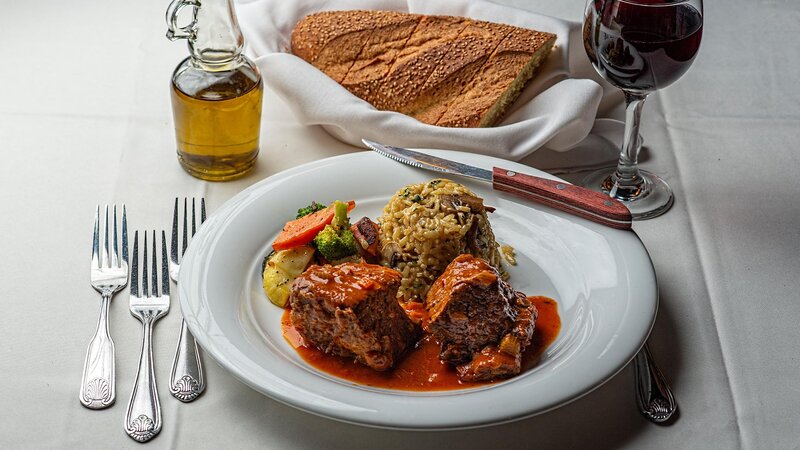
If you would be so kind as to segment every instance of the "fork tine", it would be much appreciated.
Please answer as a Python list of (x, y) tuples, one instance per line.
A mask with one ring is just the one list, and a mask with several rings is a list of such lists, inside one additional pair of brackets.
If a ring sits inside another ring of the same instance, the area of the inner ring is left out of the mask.
[[(135, 231), (134, 243), (133, 248), (133, 258), (131, 262), (130, 289), (131, 295), (135, 297), (139, 297), (138, 272), (138, 231)], [(123, 232), (123, 240), (125, 240), (125, 235)], [(125, 230), (124, 225), (123, 226), (123, 230)], [(123, 218), (125, 217), (123, 214)], [(125, 248), (126, 246), (122, 247)]]
[(191, 236), (193, 237), (196, 231), (196, 224), (195, 203), (195, 199), (193, 196), (192, 203), (192, 231)]
[(205, 199), (203, 198), (201, 198), (201, 224), (205, 222), (206, 218), (206, 214)]
[(162, 273), (161, 275), (162, 295), (169, 295), (170, 291), (170, 283), (168, 263), (167, 259), (166, 238), (165, 232), (166, 231), (162, 230)]
[(104, 243), (102, 253), (102, 267), (110, 267), (109, 252), (110, 247), (109, 244), (109, 221), (108, 206), (106, 203), (105, 207), (104, 234)]
[(111, 266), (116, 268), (120, 267), (119, 263), (118, 242), (118, 233), (117, 212), (117, 208), (116, 203), (113, 207), (113, 238), (111, 256)]
[(100, 268), (99, 251), (99, 205), (97, 205), (96, 208), (93, 235), (92, 258), (92, 268)]
[(148, 250), (147, 235), (147, 231), (143, 231), (143, 247), (142, 270), (142, 287), (143, 297), (149, 297), (149, 286), (148, 263)]
[(188, 244), (187, 221), (187, 198), (184, 198), (183, 221), (183, 227), (182, 232), (183, 230), (182, 246), (181, 255), (185, 254)]
[(172, 227), (171, 240), (170, 253), (170, 257), (173, 264), (179, 264), (178, 255), (178, 199), (176, 196), (175, 200), (173, 216)]
[(123, 203), (122, 224), (122, 257), (124, 264), (128, 265), (128, 237), (127, 226), (126, 207)]
[(157, 243), (155, 230), (153, 230), (152, 235), (152, 280), (151, 278), (152, 286), (152, 293), (154, 297), (159, 297), (158, 284), (157, 256), (156, 247), (156, 243)]

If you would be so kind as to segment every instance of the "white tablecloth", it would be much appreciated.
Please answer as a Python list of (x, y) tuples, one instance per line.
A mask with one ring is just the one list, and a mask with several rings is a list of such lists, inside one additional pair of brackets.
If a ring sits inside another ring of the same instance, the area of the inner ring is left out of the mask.
[[(149, 448), (682, 448), (784, 448), (800, 446), (800, 391), (798, 275), (800, 271), (800, 155), (800, 92), (795, 75), (800, 69), (800, 4), (791, 0), (760, 1), (707, 2), (702, 49), (693, 67), (678, 83), (651, 97), (645, 108), (642, 133), (647, 143), (643, 166), (663, 175), (676, 191), (676, 204), (667, 215), (634, 226), (652, 255), (660, 285), (660, 311), (649, 344), (673, 386), (681, 414), (671, 426), (654, 426), (639, 415), (634, 403), (632, 368), (627, 368), (600, 389), (556, 411), (514, 423), (475, 430), (444, 432), (407, 432), (370, 429), (319, 418), (278, 403), (251, 390), (206, 357), (208, 390), (191, 405), (172, 399), (165, 388), (180, 320), (177, 308), (158, 324), (154, 338), (156, 372), (159, 379), (165, 427)], [(254, 174), (238, 181), (213, 185), (191, 178), (176, 164), (168, 87), (172, 69), (187, 54), (184, 44), (172, 44), (164, 38), (166, 1), (122, 1), (20, 2), (1, 0), (0, 5), (0, 291), (4, 313), (0, 332), (0, 448), (141, 448), (122, 432), (125, 407), (135, 374), (141, 325), (128, 314), (126, 290), (111, 303), (110, 324), (117, 351), (117, 404), (108, 410), (90, 411), (78, 404), (77, 395), (85, 349), (95, 325), (100, 302), (87, 280), (92, 216), (96, 203), (126, 202), (132, 229), (169, 228), (173, 197), (205, 195), (211, 211), (243, 188), (281, 170), (322, 157), (354, 151), (317, 129), (300, 127), (278, 98), (266, 93), (261, 157)], [(522, 8), (580, 21), (584, 0), (507, 0)], [(535, 153), (527, 162), (541, 168), (569, 164), (570, 154)]]

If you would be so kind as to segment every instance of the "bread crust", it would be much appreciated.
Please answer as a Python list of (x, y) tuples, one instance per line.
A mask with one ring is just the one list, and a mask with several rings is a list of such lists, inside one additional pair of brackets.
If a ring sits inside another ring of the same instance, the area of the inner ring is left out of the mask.
[(401, 112), (428, 124), (452, 127), (492, 126), (501, 119), (508, 106), (513, 102), (552, 48), (556, 38), (554, 34), (455, 16), (432, 16), (384, 11), (355, 10), (351, 11), (328, 11), (312, 14), (299, 21), (292, 33), (292, 52), (324, 72), (351, 92), (379, 109)]

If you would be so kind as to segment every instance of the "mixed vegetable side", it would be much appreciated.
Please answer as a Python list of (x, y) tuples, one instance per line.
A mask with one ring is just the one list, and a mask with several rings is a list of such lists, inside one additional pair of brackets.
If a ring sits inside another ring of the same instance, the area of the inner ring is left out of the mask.
[(263, 287), (271, 302), (280, 307), (286, 307), (292, 282), (312, 264), (339, 264), (345, 262), (376, 261), (379, 253), (377, 224), (365, 217), (352, 226), (347, 215), (355, 206), (354, 200), (346, 203), (337, 200), (328, 206), (315, 202), (298, 210), (295, 220), (287, 222), (273, 244), (273, 250), (265, 259), (263, 267)]

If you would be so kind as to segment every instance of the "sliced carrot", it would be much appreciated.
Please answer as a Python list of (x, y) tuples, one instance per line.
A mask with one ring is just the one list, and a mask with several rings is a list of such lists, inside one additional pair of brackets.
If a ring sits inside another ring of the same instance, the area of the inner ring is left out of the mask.
[[(334, 209), (332, 205), (324, 209), (292, 221), (287, 222), (279, 235), (273, 243), (273, 249), (278, 251), (287, 249), (310, 243), (316, 236), (321, 231), (334, 220)], [(348, 212), (352, 210), (355, 206), (355, 201), (348, 201)]]

